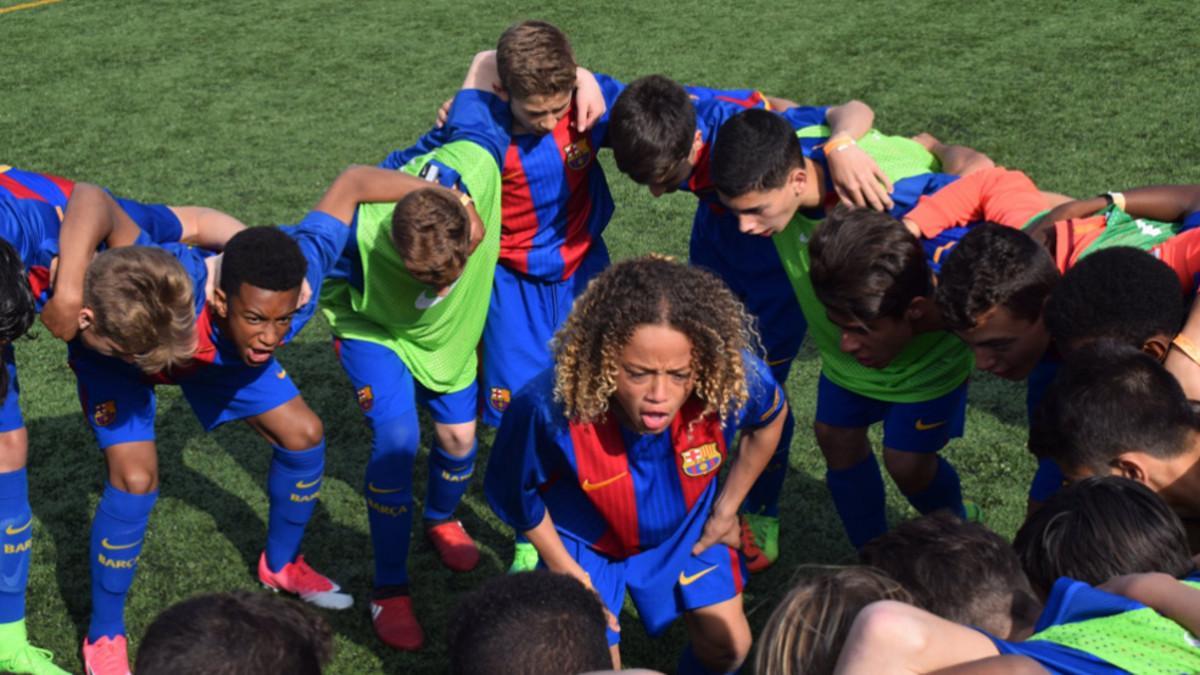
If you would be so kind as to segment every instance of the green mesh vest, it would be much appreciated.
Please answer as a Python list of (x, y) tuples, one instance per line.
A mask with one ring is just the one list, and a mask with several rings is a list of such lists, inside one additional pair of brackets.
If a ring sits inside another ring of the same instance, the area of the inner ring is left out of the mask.
[(357, 214), (357, 242), (362, 263), (363, 288), (361, 292), (343, 280), (328, 280), (321, 294), (321, 308), (336, 337), (375, 342), (394, 351), (424, 387), (440, 393), (462, 390), (475, 379), (477, 368), (476, 350), (486, 318), (498, 255), (500, 234), (500, 172), (491, 155), (477, 145), (466, 141), (450, 143), (411, 161), (400, 170), (415, 176), (433, 158), (458, 172), (474, 200), (475, 207), (485, 227), (484, 238), (469, 258), (462, 274), (443, 298), (410, 276), (389, 237), (395, 203), (360, 204)]
[(1148, 250), (1179, 233), (1181, 223), (1170, 223), (1134, 217), (1114, 205), (1102, 212), (1105, 217), (1105, 225), (1102, 234), (1080, 253), (1080, 258), (1106, 248), (1122, 246)]
[[(791, 281), (808, 325), (808, 333), (820, 352), (823, 372), (832, 382), (857, 394), (882, 401), (901, 403), (921, 402), (942, 396), (954, 390), (966, 380), (974, 366), (973, 357), (964, 343), (948, 332), (941, 331), (917, 335), (887, 367), (879, 369), (865, 367), (839, 349), (840, 329), (829, 320), (824, 306), (817, 298), (809, 277), (810, 265), (808, 241), (819, 222), (797, 213), (784, 230), (773, 237), (786, 273)], [(874, 159), (893, 182), (937, 170), (939, 166), (935, 157), (912, 139), (884, 135), (872, 129), (857, 144)], [(827, 127), (806, 127), (796, 131), (799, 137), (828, 136)]]
[[(1119, 668), (1136, 673), (1171, 675), (1200, 672), (1200, 643), (1185, 628), (1147, 608), (1050, 627), (1028, 638), (1027, 642), (1041, 640), (1072, 648), (1098, 657)], [(1190, 586), (1200, 589), (1200, 583), (1185, 581)]]

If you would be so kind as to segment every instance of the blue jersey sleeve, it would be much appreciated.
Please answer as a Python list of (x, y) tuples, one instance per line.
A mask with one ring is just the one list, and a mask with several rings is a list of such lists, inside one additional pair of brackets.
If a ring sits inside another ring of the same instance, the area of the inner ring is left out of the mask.
[(799, 129), (811, 126), (828, 125), (827, 115), (829, 108), (828, 106), (797, 106), (783, 111), (779, 113), (783, 118), (789, 122), (793, 129)]
[(754, 429), (768, 425), (780, 414), (786, 402), (784, 392), (773, 376), (769, 367), (762, 359), (751, 354), (745, 354), (744, 359), (748, 392), (749, 396), (745, 406), (738, 414), (737, 429)]
[(445, 124), (424, 134), (415, 145), (391, 153), (379, 164), (381, 168), (398, 169), (416, 157), (426, 154), (447, 143), (464, 140), (477, 143), (491, 154), (501, 168), (510, 138), (510, 131), (512, 124), (511, 112), (507, 102), (489, 92), (473, 89), (462, 89), (455, 95)]
[(499, 518), (518, 532), (528, 531), (542, 522), (546, 512), (546, 507), (538, 488), (547, 482), (547, 476), (538, 453), (539, 445), (551, 446), (543, 437), (547, 431), (546, 405), (537, 385), (547, 379), (543, 376), (534, 380), (515, 395), (502, 420), (492, 447), (484, 484), (484, 489), (489, 505)]
[(391, 152), (379, 165), (383, 169), (398, 170), (414, 158), (426, 154), (443, 145), (447, 142), (445, 127), (433, 129), (420, 137), (416, 144), (403, 149)]
[(198, 316), (206, 303), (205, 289), (208, 277), (208, 271), (204, 260), (216, 254), (180, 243), (168, 243), (160, 246), (178, 260), (193, 281), (195, 311)]
[(928, 173), (912, 176), (895, 182), (892, 197), (894, 205), (890, 212), (893, 217), (900, 219), (917, 205), (920, 197), (933, 194), (942, 188), (958, 179), (957, 175), (938, 173)]
[(339, 259), (344, 248), (351, 229), (348, 225), (330, 215), (320, 211), (311, 211), (296, 225), (278, 228), (297, 242), (307, 262), (306, 279), (312, 291), (312, 297), (293, 317), (292, 324), (285, 339), (290, 340), (300, 332), (315, 312), (319, 300), (321, 285)]

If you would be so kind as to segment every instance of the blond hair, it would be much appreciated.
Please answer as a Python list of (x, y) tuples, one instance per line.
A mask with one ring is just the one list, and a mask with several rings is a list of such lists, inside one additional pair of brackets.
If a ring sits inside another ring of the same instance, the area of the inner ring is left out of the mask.
[(93, 311), (95, 335), (110, 339), (115, 349), (130, 356), (137, 367), (145, 373), (156, 373), (182, 365), (191, 359), (196, 349), (194, 289), (193, 280), (177, 259), (164, 249), (136, 246), (109, 250), (99, 254), (89, 266), (85, 277), (83, 302)]
[(563, 32), (551, 24), (541, 21), (527, 21), (508, 27), (498, 41), (496, 56), (498, 74), (502, 85), (512, 97), (521, 98), (555, 95), (574, 90), (576, 76), (576, 63), (569, 41)]
[(867, 605), (878, 600), (894, 600), (911, 603), (911, 596), (900, 584), (874, 568), (862, 566), (835, 568), (818, 576), (802, 580), (789, 592), (772, 613), (760, 637), (755, 658), (755, 672), (776, 675), (819, 675), (833, 672), (851, 626), (858, 613)]

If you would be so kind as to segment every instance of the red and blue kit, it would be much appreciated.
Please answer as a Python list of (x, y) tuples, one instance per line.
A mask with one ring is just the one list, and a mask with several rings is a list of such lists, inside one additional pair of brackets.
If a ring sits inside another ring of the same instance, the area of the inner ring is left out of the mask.
[[(517, 394), (504, 418), (494, 444), (485, 484), (487, 500), (499, 517), (520, 533), (535, 528), (549, 513), (566, 548), (584, 570), (609, 610), (619, 616), (626, 590), (631, 594), (646, 629), (656, 636), (683, 612), (728, 600), (741, 593), (746, 573), (738, 552), (720, 543), (695, 556), (691, 555), (718, 492), (718, 473), (739, 430), (759, 428), (772, 422), (783, 407), (784, 395), (763, 361), (746, 356), (750, 396), (745, 406), (722, 425), (715, 415), (703, 415), (703, 404), (693, 397), (685, 403), (668, 430), (652, 435), (639, 435), (623, 427), (610, 412), (603, 420), (588, 424), (569, 421), (553, 398), (554, 370), (546, 370)], [(610, 645), (619, 642), (619, 634), (609, 631)]]
[[(296, 397), (300, 393), (274, 356), (262, 366), (247, 365), (233, 343), (219, 331), (213, 309), (206, 301), (204, 291), (208, 273), (203, 260), (212, 254), (175, 243), (163, 247), (175, 255), (192, 277), (195, 286), (198, 348), (192, 363), (182, 369), (149, 377), (127, 362), (86, 349), (78, 339), (68, 345), (71, 364), (76, 373), (81, 405), (101, 448), (123, 443), (154, 440), (155, 390), (156, 384), (178, 384), (204, 429), (211, 430), (227, 422), (262, 414)], [(306, 277), (314, 296), (295, 316), (284, 342), (294, 338), (314, 314), (321, 283), (345, 245), (350, 227), (330, 215), (314, 210), (298, 225), (279, 228), (294, 238), (308, 262)]]

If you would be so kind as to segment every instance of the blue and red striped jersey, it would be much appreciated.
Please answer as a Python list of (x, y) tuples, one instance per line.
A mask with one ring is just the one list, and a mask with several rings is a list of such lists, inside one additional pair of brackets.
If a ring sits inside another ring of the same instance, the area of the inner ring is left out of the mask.
[(57, 255), (59, 230), (64, 212), (75, 183), (53, 175), (31, 172), (7, 166), (0, 166), (0, 236), (13, 245), (26, 267), (49, 266), (52, 258)]
[[(540, 280), (557, 281), (571, 277), (594, 242), (598, 241), (613, 212), (613, 201), (596, 154), (607, 136), (608, 114), (583, 133), (575, 128), (575, 104), (549, 135), (511, 134), (512, 122), (508, 103), (488, 92), (467, 89), (456, 96), (447, 124), (426, 134), (411, 148), (391, 153), (380, 166), (394, 169), (437, 146), (456, 140), (472, 140), (494, 152), (502, 175), (500, 265)], [(623, 86), (611, 77), (596, 75), (610, 109)]]
[(722, 426), (709, 417), (686, 429), (703, 408), (694, 399), (684, 406), (669, 429), (654, 435), (639, 435), (621, 426), (611, 415), (602, 422), (583, 425), (569, 422), (553, 397), (554, 369), (545, 371), (514, 396), (499, 428), (485, 482), (485, 493), (497, 516), (521, 533), (539, 525), (548, 510), (560, 534), (575, 538), (610, 557), (623, 558), (654, 547), (671, 536), (694, 508), (707, 508), (717, 489), (715, 479), (738, 430), (758, 428), (770, 423), (783, 408), (784, 394), (760, 358), (746, 356), (750, 396), (745, 406)]

